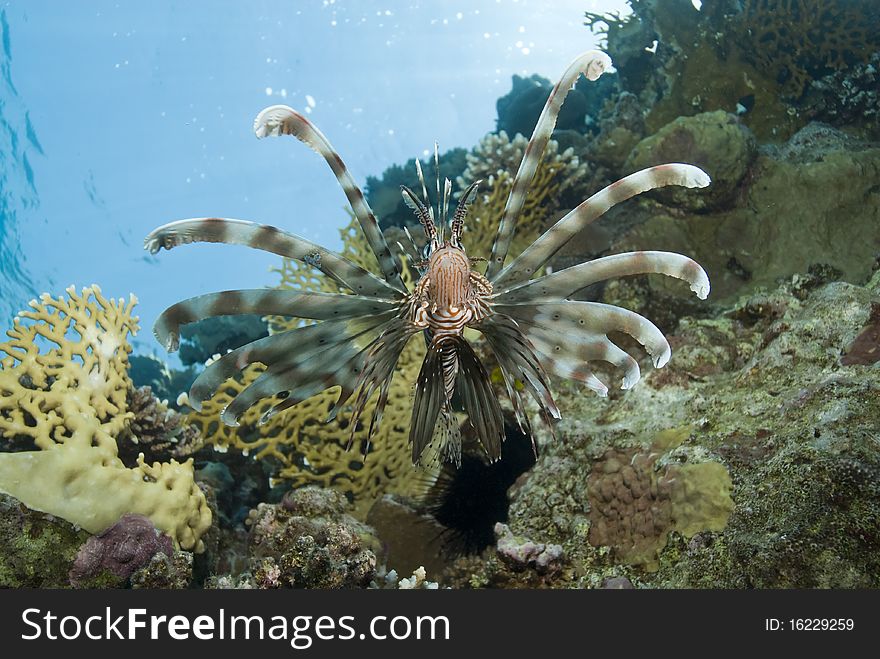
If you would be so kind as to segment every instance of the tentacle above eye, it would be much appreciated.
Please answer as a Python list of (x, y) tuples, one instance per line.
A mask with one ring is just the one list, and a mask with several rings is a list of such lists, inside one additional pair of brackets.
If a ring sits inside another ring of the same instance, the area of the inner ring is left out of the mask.
[(529, 281), (497, 293), (494, 298), (497, 302), (506, 304), (530, 302), (555, 301), (566, 298), (596, 283), (623, 276), (647, 274), (662, 274), (686, 281), (701, 300), (709, 295), (710, 284), (707, 274), (697, 262), (685, 256), (676, 253), (657, 251), (640, 251), (613, 255), (578, 264)]
[(326, 293), (311, 293), (289, 290), (267, 289), (250, 289), (225, 291), (197, 296), (174, 304), (161, 313), (154, 326), (154, 333), (158, 341), (170, 352), (177, 351), (181, 326), (211, 317), (246, 314), (276, 315), (319, 320), (335, 320), (382, 313), (397, 308), (397, 303), (362, 296)]
[(319, 270), (338, 283), (359, 295), (387, 299), (400, 299), (401, 292), (373, 274), (338, 254), (306, 239), (269, 225), (262, 225), (243, 220), (220, 218), (195, 218), (171, 222), (152, 231), (144, 240), (144, 247), (155, 255), (162, 247), (169, 250), (180, 245), (196, 242), (206, 242), (242, 245), (276, 254), (303, 262)]
[(579, 55), (569, 66), (551, 92), (535, 127), (514, 180), (500, 224), (485, 276), (492, 280), (501, 270), (509, 249), (517, 221), (530, 186), (556, 123), (560, 109), (569, 91), (582, 73), (590, 80), (596, 80), (603, 72), (611, 67), (611, 59), (605, 52), (593, 50)]
[(506, 304), (492, 305), (496, 311), (511, 316), (523, 327), (523, 332), (530, 337), (532, 328), (544, 328), (554, 331), (558, 340), (553, 344), (550, 356), (570, 350), (575, 344), (579, 333), (585, 332), (601, 336), (613, 331), (623, 332), (633, 337), (644, 347), (652, 358), (655, 367), (660, 368), (667, 363), (671, 354), (671, 349), (664, 335), (651, 321), (636, 313), (616, 306), (592, 302), (565, 300), (566, 301), (537, 304)]
[(385, 280), (399, 292), (406, 292), (397, 261), (392, 254), (376, 219), (361, 190), (356, 184), (340, 156), (320, 130), (305, 117), (288, 106), (276, 105), (265, 108), (256, 116), (254, 123), (254, 131), (258, 138), (270, 136), (291, 135), (311, 148), (324, 158), (337, 178), (362, 229), (369, 245), (376, 257)]
[(711, 183), (710, 177), (702, 170), (689, 164), (671, 163), (640, 170), (608, 186), (577, 206), (543, 234), (491, 280), (496, 291), (527, 280), (537, 271), (576, 234), (615, 205), (646, 191), (672, 185), (694, 188), (703, 188)]

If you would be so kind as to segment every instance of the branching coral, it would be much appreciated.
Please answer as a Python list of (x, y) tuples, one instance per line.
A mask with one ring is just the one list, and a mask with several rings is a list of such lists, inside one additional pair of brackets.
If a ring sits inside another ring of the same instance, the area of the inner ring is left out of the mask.
[(131, 386), (127, 371), (130, 348), (127, 338), (137, 332), (137, 318), (131, 314), (137, 299), (107, 300), (96, 285), (78, 292), (70, 286), (67, 298), (44, 295), (18, 316), (0, 349), (6, 356), (0, 362), (0, 431), (5, 438), (27, 438), (39, 449), (0, 454), (0, 491), (17, 498), (30, 508), (57, 515), (94, 533), (102, 532), (126, 513), (143, 514), (182, 547), (200, 549), (200, 537), (212, 523), (204, 495), (194, 483), (192, 461), (146, 464), (141, 455), (135, 468), (128, 470), (119, 458), (116, 441), (133, 416), (126, 403)]
[[(485, 257), (489, 255), (513, 180), (513, 176), (523, 158), (528, 139), (519, 134), (511, 141), (505, 130), (485, 136), (471, 153), (467, 154), (467, 169), (457, 180), (458, 189), (465, 190), (473, 181), (482, 180), (479, 194), (469, 209), (471, 220), (465, 229), (464, 240), (471, 255)], [(559, 154), (558, 142), (550, 140), (547, 145), (545, 155), (539, 166), (518, 222), (516, 235), (510, 253), (517, 255), (540, 234), (547, 221), (563, 210), (559, 201), (560, 197), (572, 192), (579, 181), (586, 179), (586, 164), (581, 162), (570, 147)]]
[(742, 13), (734, 25), (734, 32), (748, 59), (782, 85), (783, 89), (794, 98), (800, 97), (811, 80), (833, 71), (840, 71), (867, 60), (880, 46), (880, 24), (875, 0), (859, 0), (843, 3), (832, 0), (745, 0)]

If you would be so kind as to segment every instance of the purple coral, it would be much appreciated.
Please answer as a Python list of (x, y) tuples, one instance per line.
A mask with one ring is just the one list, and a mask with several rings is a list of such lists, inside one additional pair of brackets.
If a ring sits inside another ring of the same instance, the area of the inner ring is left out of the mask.
[(508, 526), (499, 522), (494, 529), (497, 541), (496, 550), (500, 559), (516, 570), (531, 568), (542, 574), (555, 571), (560, 567), (563, 551), (561, 546), (557, 544), (536, 543), (528, 539), (513, 535)]
[(170, 538), (156, 529), (149, 518), (136, 514), (126, 514), (114, 524), (99, 534), (91, 537), (81, 546), (69, 574), (70, 583), (74, 586), (84, 586), (90, 580), (106, 572), (115, 576), (122, 580), (127, 580), (134, 571), (149, 563), (152, 557), (161, 551), (169, 556), (173, 555), (172, 543)]

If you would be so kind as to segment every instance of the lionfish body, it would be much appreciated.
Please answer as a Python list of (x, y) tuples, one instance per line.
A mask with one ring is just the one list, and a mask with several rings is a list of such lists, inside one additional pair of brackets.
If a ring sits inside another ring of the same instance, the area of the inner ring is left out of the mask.
[(532, 397), (546, 421), (561, 418), (549, 387), (549, 375), (576, 380), (604, 396), (608, 387), (589, 370), (590, 361), (606, 361), (623, 370), (622, 388), (632, 387), (640, 378), (638, 361), (607, 338), (613, 332), (624, 332), (639, 341), (660, 368), (669, 360), (670, 348), (661, 331), (644, 317), (619, 307), (570, 299), (575, 293), (595, 283), (625, 275), (659, 273), (685, 280), (701, 299), (709, 295), (709, 280), (700, 266), (691, 259), (674, 253), (649, 251), (612, 255), (536, 277), (567, 240), (616, 204), (645, 191), (669, 185), (706, 187), (710, 177), (694, 166), (675, 163), (644, 169), (608, 186), (579, 205), (505, 266), (506, 255), (526, 196), (566, 94), (582, 72), (593, 81), (612, 64), (606, 54), (594, 50), (580, 55), (568, 68), (547, 101), (516, 174), (485, 274), (477, 272), (461, 241), (469, 203), (477, 192), (478, 180), (461, 193), (455, 212), (449, 220), (450, 181), (441, 189), (438, 176), (436, 208), (430, 203), (418, 159), (416, 163), (423, 197), (402, 186), (403, 198), (423, 226), (427, 241), (421, 260), (406, 253), (421, 275), (411, 291), (404, 284), (399, 266), (401, 259), (393, 255), (363, 194), (328, 141), (305, 117), (286, 106), (270, 106), (257, 116), (254, 127), (257, 136), (292, 135), (318, 152), (331, 167), (345, 193), (383, 274), (381, 279), (335, 252), (277, 228), (238, 220), (211, 218), (183, 220), (159, 227), (146, 238), (145, 247), (153, 252), (191, 242), (222, 242), (245, 245), (301, 261), (319, 270), (351, 294), (336, 294), (283, 290), (241, 290), (208, 294), (177, 303), (161, 314), (154, 331), (169, 351), (177, 348), (180, 325), (213, 316), (252, 313), (288, 316), (323, 321), (265, 337), (230, 352), (210, 364), (193, 383), (189, 401), (197, 409), (227, 380), (254, 362), (268, 368), (227, 406), (221, 418), (232, 426), (247, 409), (264, 397), (281, 394), (284, 399), (263, 416), (263, 421), (324, 390), (337, 385), (341, 391), (328, 421), (352, 398), (352, 440), (368, 401), (377, 396), (369, 424), (367, 447), (381, 421), (397, 361), (408, 340), (421, 333), (427, 351), (415, 387), (410, 433), (413, 463), (421, 461), (428, 446), (435, 446), (441, 458), (459, 463), (462, 437), (454, 409), (462, 407), (490, 461), (499, 459), (504, 435), (503, 413), (485, 367), (465, 337), (466, 327), (479, 331), (495, 356), (519, 427), (531, 436), (526, 398)]

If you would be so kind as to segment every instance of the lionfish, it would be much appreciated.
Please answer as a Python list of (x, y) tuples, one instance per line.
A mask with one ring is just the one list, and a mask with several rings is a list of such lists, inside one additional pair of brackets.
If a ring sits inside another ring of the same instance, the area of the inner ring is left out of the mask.
[(672, 185), (701, 189), (711, 183), (708, 174), (689, 164), (665, 164), (638, 171), (602, 189), (567, 214), (505, 266), (517, 220), (566, 95), (582, 72), (592, 82), (611, 66), (611, 59), (601, 51), (588, 51), (575, 59), (554, 87), (539, 118), (513, 182), (484, 275), (473, 268), (481, 259), (469, 258), (461, 239), (467, 213), (480, 181), (464, 189), (449, 220), (451, 183), (447, 178), (441, 195), (438, 172), (436, 212), (429, 199), (418, 158), (416, 162), (423, 197), (402, 185), (403, 198), (424, 228), (427, 243), (416, 266), (420, 278), (410, 291), (401, 276), (402, 256), (393, 254), (363, 194), (330, 142), (306, 117), (287, 106), (275, 105), (260, 111), (253, 125), (257, 137), (292, 135), (324, 157), (341, 186), (381, 270), (381, 278), (335, 252), (275, 227), (234, 219), (210, 218), (186, 219), (161, 226), (147, 236), (144, 247), (153, 253), (191, 242), (217, 242), (244, 245), (297, 260), (322, 272), (350, 294), (262, 289), (222, 291), (181, 301), (162, 312), (154, 327), (157, 339), (171, 352), (178, 347), (180, 326), (213, 316), (257, 313), (323, 321), (267, 336), (227, 353), (206, 367), (193, 383), (188, 400), (196, 410), (229, 378), (257, 361), (267, 369), (225, 407), (220, 418), (230, 426), (258, 400), (275, 395), (283, 399), (262, 416), (261, 422), (329, 388), (341, 388), (327, 422), (354, 396), (349, 447), (369, 399), (376, 395), (364, 452), (380, 423), (398, 358), (407, 342), (421, 332), (427, 349), (415, 387), (409, 437), (414, 465), (424, 460), (425, 449), (431, 445), (445, 460), (460, 462), (461, 434), (452, 403), (462, 406), (489, 461), (499, 460), (504, 436), (503, 412), (487, 370), (464, 335), (465, 327), (479, 331), (496, 359), (516, 421), (526, 435), (533, 436), (525, 405), (530, 394), (547, 422), (561, 418), (549, 386), (549, 375), (576, 380), (604, 397), (609, 388), (590, 371), (588, 363), (599, 359), (623, 370), (622, 389), (629, 389), (641, 378), (637, 360), (610, 340), (608, 335), (620, 331), (639, 341), (659, 368), (670, 359), (670, 347), (662, 332), (649, 320), (629, 310), (606, 304), (571, 299), (574, 294), (597, 282), (626, 275), (657, 273), (683, 279), (702, 300), (709, 294), (709, 278), (696, 261), (673, 252), (641, 251), (602, 257), (547, 274), (538, 274), (566, 241), (617, 204), (645, 191)]

